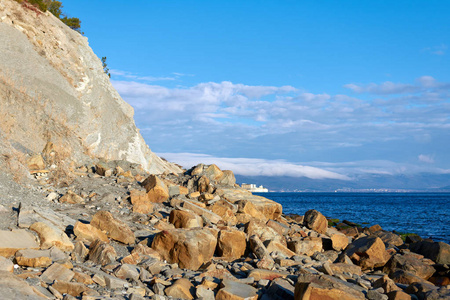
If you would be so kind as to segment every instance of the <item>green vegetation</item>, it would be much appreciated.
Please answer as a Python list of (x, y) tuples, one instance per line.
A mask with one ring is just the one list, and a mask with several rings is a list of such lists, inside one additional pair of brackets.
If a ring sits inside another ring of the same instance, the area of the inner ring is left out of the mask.
[(328, 219), (328, 226), (333, 227), (334, 227), (341, 222), (340, 221), (339, 219)]
[(111, 77), (111, 73), (110, 75), (109, 68), (108, 69), (107, 65), (106, 61), (107, 57), (102, 57), (101, 59), (104, 72), (106, 73), (104, 74), (107, 74), (110, 79)]
[(394, 231), (394, 233), (400, 236), (403, 241), (404, 242), (405, 242), (407, 237), (410, 236), (415, 236), (419, 237), (420, 236), (414, 233), (406, 233)]
[(81, 33), (80, 31), (81, 25), (81, 21), (77, 18), (69, 17), (62, 12), (62, 6), (63, 8), (62, 2), (54, 0), (15, 0), (18, 2), (24, 4), (30, 4), (37, 8), (42, 12), (49, 11), (58, 18), (64, 23), (72, 29), (77, 31)]

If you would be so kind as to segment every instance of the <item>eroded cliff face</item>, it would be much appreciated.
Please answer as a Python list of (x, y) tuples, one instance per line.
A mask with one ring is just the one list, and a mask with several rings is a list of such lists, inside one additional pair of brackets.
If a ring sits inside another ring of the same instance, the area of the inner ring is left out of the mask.
[(142, 165), (149, 173), (181, 172), (177, 166), (167, 163), (150, 151), (135, 125), (133, 118), (133, 108), (123, 100), (112, 86), (107, 75), (103, 71), (102, 63), (89, 46), (87, 38), (66, 26), (49, 12), (44, 13), (27, 8), (13, 0), (0, 0), (0, 115), (0, 136), (2, 153), (17, 151), (21, 153), (40, 153), (49, 141), (62, 149), (78, 164), (96, 158), (111, 160), (125, 160)]

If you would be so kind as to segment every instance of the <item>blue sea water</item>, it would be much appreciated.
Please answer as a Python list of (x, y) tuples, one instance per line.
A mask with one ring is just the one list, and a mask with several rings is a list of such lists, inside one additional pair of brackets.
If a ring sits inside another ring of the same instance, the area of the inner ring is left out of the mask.
[(327, 217), (350, 221), (367, 226), (378, 224), (385, 230), (402, 232), (415, 233), (424, 238), (431, 238), (436, 241), (450, 242), (450, 193), (254, 193), (282, 204), (284, 214), (296, 214), (303, 215), (308, 209), (316, 209)]

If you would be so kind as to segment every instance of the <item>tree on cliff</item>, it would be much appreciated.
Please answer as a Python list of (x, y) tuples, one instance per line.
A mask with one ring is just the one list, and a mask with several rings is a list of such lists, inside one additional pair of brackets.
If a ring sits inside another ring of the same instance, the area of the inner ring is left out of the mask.
[(54, 0), (15, 0), (20, 3), (28, 2), (36, 7), (40, 10), (44, 12), (48, 10), (49, 11), (58, 18), (64, 23), (72, 29), (80, 32), (81, 22), (78, 18), (70, 17), (70, 18), (62, 12), (62, 6), (63, 8), (62, 2)]

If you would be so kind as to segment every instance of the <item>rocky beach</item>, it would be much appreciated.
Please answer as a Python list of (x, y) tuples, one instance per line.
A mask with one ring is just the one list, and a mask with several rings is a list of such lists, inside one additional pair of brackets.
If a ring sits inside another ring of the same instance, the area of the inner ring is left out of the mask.
[(366, 228), (352, 222), (328, 219), (312, 207), (303, 215), (285, 215), (280, 204), (240, 188), (232, 171), (222, 170), (216, 165), (200, 164), (186, 170), (155, 155), (147, 146), (134, 123), (133, 110), (112, 87), (100, 61), (90, 49), (86, 38), (66, 26), (52, 14), (13, 0), (0, 0), (0, 152), (0, 299), (81, 299), (85, 300), (196, 299), (242, 300), (271, 299), (354, 299), (393, 300), (450, 299), (450, 245), (413, 235), (400, 236), (377, 225)]

